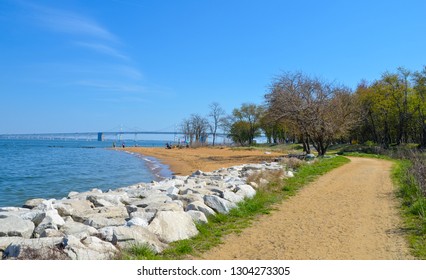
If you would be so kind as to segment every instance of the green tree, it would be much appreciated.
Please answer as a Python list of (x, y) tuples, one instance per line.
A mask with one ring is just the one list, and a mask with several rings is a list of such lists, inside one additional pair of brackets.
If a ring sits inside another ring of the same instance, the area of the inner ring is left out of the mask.
[[(238, 123), (236, 126), (238, 127), (237, 131), (242, 132), (241, 128), (246, 128), (248, 132), (244, 132), (247, 136), (248, 145), (252, 145), (254, 138), (260, 134), (260, 120), (262, 115), (264, 111), (262, 107), (252, 103), (245, 103), (238, 109), (234, 109), (232, 114), (234, 119), (233, 124)], [(233, 135), (232, 128), (231, 129), (231, 135)], [(231, 126), (234, 127), (234, 125)]]
[(250, 143), (251, 136), (250, 135), (250, 124), (246, 121), (237, 121), (233, 123), (232, 124), (230, 130), (230, 135), (233, 142), (240, 144), (238, 145), (244, 146)]
[(422, 71), (414, 73), (414, 88), (413, 103), (412, 101), (417, 126), (419, 127), (420, 135), (419, 143), (421, 147), (426, 148), (426, 65)]

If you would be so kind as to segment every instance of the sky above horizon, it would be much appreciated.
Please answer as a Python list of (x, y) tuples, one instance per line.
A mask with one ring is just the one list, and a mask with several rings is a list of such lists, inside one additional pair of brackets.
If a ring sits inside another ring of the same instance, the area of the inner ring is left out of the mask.
[(413, 71), (421, 70), (426, 64), (426, 1), (356, 1), (210, 0), (155, 1), (151, 0), (66, 0), (58, 1), (0, 0), (0, 134), (111, 131), (118, 128), (157, 131), (171, 131), (193, 113), (207, 116), (211, 102), (218, 102), (229, 113), (235, 108), (250, 102), (261, 104), (275, 76), (286, 71), (298, 71), (355, 89), (357, 84), (363, 79), (370, 81), (377, 79), (386, 71), (394, 71), (401, 66)]

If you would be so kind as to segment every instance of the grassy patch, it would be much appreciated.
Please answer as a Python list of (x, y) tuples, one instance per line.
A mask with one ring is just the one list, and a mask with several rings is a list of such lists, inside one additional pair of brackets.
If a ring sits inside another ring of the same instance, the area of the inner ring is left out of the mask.
[(408, 237), (409, 244), (415, 257), (421, 259), (426, 259), (426, 219), (425, 215), (426, 207), (426, 199), (422, 194), (414, 177), (409, 171), (410, 167), (413, 164), (407, 160), (398, 160), (393, 170), (392, 175), (394, 181), (399, 188), (398, 195), (401, 199), (403, 216)]
[(303, 150), (303, 146), (299, 144), (254, 144), (256, 145), (248, 146), (243, 146), (233, 147), (230, 149), (235, 150), (250, 150), (250, 151), (254, 150), (269, 151), (280, 152), (285, 154), (294, 153), (301, 153)]
[(283, 180), (278, 177), (273, 180), (265, 187), (258, 190), (256, 194), (252, 199), (248, 199), (238, 204), (238, 208), (232, 209), (227, 215), (219, 214), (209, 217), (209, 223), (196, 225), (200, 233), (191, 239), (178, 241), (170, 244), (169, 248), (158, 255), (154, 254), (145, 247), (142, 251), (136, 248), (126, 251), (125, 255), (127, 259), (180, 259), (189, 258), (189, 256), (199, 256), (204, 252), (221, 243), (224, 236), (228, 234), (241, 232), (244, 228), (248, 227), (257, 216), (269, 214), (273, 209), (275, 204), (290, 196), (295, 195), (297, 190), (327, 172), (348, 162), (347, 158), (338, 156), (333, 158), (319, 160), (314, 163), (304, 165), (299, 168), (295, 177)]

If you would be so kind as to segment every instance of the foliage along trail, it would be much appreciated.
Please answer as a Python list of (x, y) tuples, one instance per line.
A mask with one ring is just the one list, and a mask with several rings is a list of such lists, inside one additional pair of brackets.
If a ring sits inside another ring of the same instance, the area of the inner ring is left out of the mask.
[(235, 234), (227, 237), (223, 244), (204, 254), (202, 259), (411, 259), (406, 241), (401, 230), (402, 222), (398, 211), (398, 203), (390, 177), (391, 161), (363, 158), (351, 158), (351, 163), (347, 164), (328, 173), (305, 187), (295, 196), (285, 201), (271, 214), (255, 221), (251, 227), (244, 230), (239, 235)]

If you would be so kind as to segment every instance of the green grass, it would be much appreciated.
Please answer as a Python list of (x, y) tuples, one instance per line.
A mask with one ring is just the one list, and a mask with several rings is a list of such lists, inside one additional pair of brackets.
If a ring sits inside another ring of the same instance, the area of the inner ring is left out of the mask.
[(230, 149), (235, 150), (254, 150), (271, 151), (280, 152), (285, 154), (294, 153), (301, 153), (303, 150), (303, 146), (299, 144), (254, 144), (256, 145), (241, 147), (233, 147)]
[(398, 196), (401, 198), (402, 212), (405, 224), (405, 229), (407, 234), (410, 247), (414, 256), (419, 259), (426, 259), (426, 218), (425, 214), (426, 208), (426, 198), (422, 195), (416, 182), (413, 176), (408, 172), (411, 162), (407, 160), (397, 160), (392, 172), (393, 180), (398, 187)]
[(199, 256), (204, 252), (221, 243), (224, 236), (233, 233), (239, 233), (245, 228), (251, 225), (252, 221), (257, 217), (261, 215), (266, 215), (274, 210), (274, 205), (279, 202), (288, 197), (296, 194), (297, 190), (329, 171), (344, 164), (349, 162), (348, 158), (338, 156), (330, 159), (322, 159), (312, 164), (303, 165), (298, 171), (295, 177), (283, 180), (277, 179), (273, 181), (266, 187), (258, 190), (256, 194), (252, 199), (248, 199), (238, 204), (238, 208), (234, 208), (227, 215), (219, 214), (209, 217), (209, 222), (206, 224), (197, 224), (199, 234), (191, 239), (178, 241), (171, 243), (168, 249), (157, 255), (145, 247), (141, 250), (134, 248), (125, 252), (126, 259), (183, 259), (192, 256)]

